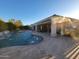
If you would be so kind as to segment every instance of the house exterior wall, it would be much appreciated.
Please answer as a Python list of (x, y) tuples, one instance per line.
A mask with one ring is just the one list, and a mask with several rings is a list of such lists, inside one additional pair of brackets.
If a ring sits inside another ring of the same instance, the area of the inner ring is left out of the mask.
[[(57, 15), (53, 15), (53, 16), (47, 18), (41, 21), (34, 24), (35, 28), (35, 31), (41, 31), (41, 32), (45, 31), (46, 32), (47, 31), (48, 33), (51, 28), (50, 34), (52, 35), (50, 36), (56, 36), (57, 34), (57, 30), (60, 30), (60, 34), (63, 35), (64, 35), (64, 30), (63, 32), (64, 28), (65, 30), (66, 24), (68, 27), (70, 23), (71, 24), (70, 22), (74, 22), (75, 19), (67, 17), (65, 17)], [(68, 23), (69, 22), (69, 24), (68, 24), (65, 23), (67, 22)], [(77, 21), (77, 20), (76, 19), (76, 21)], [(77, 23), (76, 22), (76, 24), (77, 24)]]

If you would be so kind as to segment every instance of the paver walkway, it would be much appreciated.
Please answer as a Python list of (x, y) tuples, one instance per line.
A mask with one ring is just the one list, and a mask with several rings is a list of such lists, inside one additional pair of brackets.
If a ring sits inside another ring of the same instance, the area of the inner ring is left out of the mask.
[(33, 34), (41, 35), (44, 39), (41, 43), (33, 45), (18, 46), (15, 46), (3, 48), (0, 49), (0, 59), (39, 59), (47, 55), (52, 55), (56, 57), (56, 59), (66, 59), (64, 55), (64, 54), (69, 48), (73, 47), (74, 44), (75, 46), (75, 42), (72, 38), (66, 37), (59, 37), (61, 36), (55, 37), (51, 37), (50, 35), (46, 34), (39, 33), (35, 33)]

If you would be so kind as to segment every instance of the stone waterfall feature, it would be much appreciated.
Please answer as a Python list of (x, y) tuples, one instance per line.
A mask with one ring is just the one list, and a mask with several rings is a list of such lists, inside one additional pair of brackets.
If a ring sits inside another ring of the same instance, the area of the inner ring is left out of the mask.
[(10, 32), (8, 31), (2, 31), (4, 32), (0, 32), (0, 40), (7, 38), (10, 36)]

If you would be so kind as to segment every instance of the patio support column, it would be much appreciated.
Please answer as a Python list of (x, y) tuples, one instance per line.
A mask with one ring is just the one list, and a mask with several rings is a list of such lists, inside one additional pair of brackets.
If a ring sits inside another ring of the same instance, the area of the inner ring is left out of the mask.
[(35, 26), (32, 26), (32, 30), (35, 31)]
[(49, 27), (47, 23), (47, 31), (49, 34)]
[(42, 25), (40, 27), (42, 32)]
[(51, 21), (51, 36), (56, 36), (57, 35), (56, 32), (56, 24), (54, 22), (54, 18), (52, 16)]
[(37, 29), (37, 25), (35, 25), (35, 31), (39, 31)]

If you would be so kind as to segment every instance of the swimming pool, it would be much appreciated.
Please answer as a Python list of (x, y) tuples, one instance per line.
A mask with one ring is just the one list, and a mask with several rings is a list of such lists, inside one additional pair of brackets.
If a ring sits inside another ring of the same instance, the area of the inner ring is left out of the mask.
[(0, 40), (0, 48), (5, 47), (14, 46), (27, 45), (35, 44), (39, 43), (44, 39), (42, 37), (35, 35), (33, 35), (31, 31), (21, 31), (23, 32), (18, 32), (12, 33), (10, 37), (6, 38), (7, 39)]

